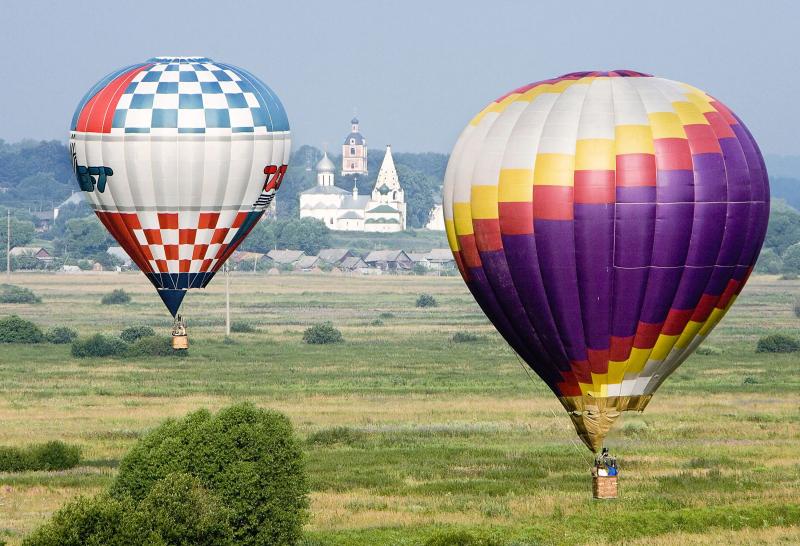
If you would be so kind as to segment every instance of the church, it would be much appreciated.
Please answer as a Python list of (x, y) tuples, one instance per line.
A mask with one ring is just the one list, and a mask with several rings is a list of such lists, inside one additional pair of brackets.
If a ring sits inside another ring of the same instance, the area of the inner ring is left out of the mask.
[[(385, 154), (373, 189), (370, 195), (360, 196), (354, 180), (352, 191), (347, 191), (334, 185), (336, 167), (326, 153), (316, 166), (317, 178), (317, 185), (300, 193), (300, 218), (310, 217), (322, 220), (330, 230), (340, 231), (383, 232), (398, 232), (406, 229), (406, 205), (404, 195), (392, 157), (391, 146), (387, 145)], [(363, 175), (367, 174), (366, 157), (366, 141), (358, 131), (358, 120), (354, 118), (351, 132), (345, 141), (342, 160), (342, 173), (348, 175)]]
[(311, 217), (321, 219), (329, 229), (339, 231), (383, 232), (398, 232), (406, 229), (406, 206), (403, 189), (400, 185), (391, 150), (391, 146), (387, 146), (385, 155), (374, 187), (370, 195), (360, 196), (355, 181), (351, 192), (334, 185), (335, 166), (326, 153), (316, 166), (317, 178), (317, 185), (300, 193), (300, 218)]

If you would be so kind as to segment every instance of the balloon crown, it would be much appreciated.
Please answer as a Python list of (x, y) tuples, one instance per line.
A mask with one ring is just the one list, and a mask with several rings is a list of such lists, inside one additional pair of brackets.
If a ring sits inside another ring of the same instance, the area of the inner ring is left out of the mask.
[(170, 63), (179, 62), (187, 62), (196, 63), (211, 62), (211, 58), (200, 56), (159, 56), (148, 59), (148, 62)]

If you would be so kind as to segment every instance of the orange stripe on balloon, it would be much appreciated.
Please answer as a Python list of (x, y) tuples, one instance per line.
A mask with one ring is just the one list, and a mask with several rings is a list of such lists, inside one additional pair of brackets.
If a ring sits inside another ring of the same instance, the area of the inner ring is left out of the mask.
[(683, 310), (679, 309), (670, 309), (670, 310), (664, 323), (661, 333), (665, 335), (677, 335), (681, 334), (691, 318), (694, 311), (693, 309), (687, 309)]
[(519, 235), (532, 234), (534, 231), (533, 218), (533, 208), (531, 202), (498, 202), (500, 228), (503, 235)]
[(633, 343), (633, 346), (638, 349), (650, 349), (654, 346), (659, 335), (662, 329), (663, 323), (648, 323), (640, 321), (638, 324), (637, 329)]
[(615, 172), (611, 170), (576, 170), (574, 173), (574, 199), (575, 203), (588, 204), (606, 204), (615, 202), (616, 198), (615, 183)]
[(658, 170), (693, 170), (693, 164), (691, 154), (687, 140), (682, 138), (664, 138), (662, 139), (654, 139), (654, 146), (656, 154), (656, 165)]
[(501, 237), (500, 224), (498, 219), (473, 219), (473, 224), (475, 240), (477, 247), (479, 251), (494, 251), (503, 249)]
[(656, 186), (656, 169), (655, 156), (652, 154), (645, 154), (638, 153), (634, 154), (624, 154), (616, 156), (616, 177), (615, 184), (618, 186), (627, 187)]
[(708, 112), (704, 114), (712, 128), (717, 139), (726, 138), (735, 138), (735, 133), (719, 112)]
[(533, 190), (533, 218), (543, 220), (573, 220), (573, 188), (569, 186), (534, 185)]
[(711, 125), (701, 124), (684, 125), (684, 130), (686, 133), (691, 153), (693, 154), (712, 153), (721, 153), (721, 149), (716, 135)]

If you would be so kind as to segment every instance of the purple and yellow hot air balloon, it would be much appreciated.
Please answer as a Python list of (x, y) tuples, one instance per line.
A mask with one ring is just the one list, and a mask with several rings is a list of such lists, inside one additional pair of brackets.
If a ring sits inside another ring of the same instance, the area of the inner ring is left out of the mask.
[(443, 205), (448, 239), (463, 277), (480, 306), (513, 349), (543, 379), (568, 411), (583, 442), (594, 452), (601, 448), (605, 435), (622, 411), (643, 410), (659, 386), (702, 342), (729, 309), (747, 281), (765, 237), (769, 211), (769, 187), (764, 161), (754, 139), (740, 119), (718, 100), (691, 85), (627, 70), (573, 73), (521, 87), (490, 103), (462, 130), (446, 170)]

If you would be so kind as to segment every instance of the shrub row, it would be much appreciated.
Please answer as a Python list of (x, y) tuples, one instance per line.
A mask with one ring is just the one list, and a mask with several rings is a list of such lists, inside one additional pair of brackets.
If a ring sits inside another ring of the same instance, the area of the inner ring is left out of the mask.
[(303, 336), (303, 341), (309, 344), (323, 344), (338, 343), (343, 341), (343, 337), (340, 331), (333, 326), (330, 322), (323, 323), (314, 325), (305, 330)]
[(28, 303), (32, 304), (41, 303), (41, 298), (28, 288), (7, 284), (2, 284), (0, 287), (0, 303), (11, 304), (23, 304)]
[(23, 448), (0, 446), (0, 472), (45, 471), (63, 470), (73, 468), (80, 463), (80, 447), (67, 444), (61, 441), (51, 441), (43, 444), (36, 444)]
[(213, 415), (203, 409), (178, 420), (168, 420), (139, 441), (121, 461), (118, 474), (109, 491), (93, 498), (84, 498), (71, 502), (56, 513), (51, 520), (23, 542), (24, 546), (74, 546), (96, 544), (115, 546), (174, 545), (231, 545), (260, 546), (298, 543), (306, 517), (308, 486), (301, 447), (287, 418), (280, 413), (259, 409), (251, 404), (238, 404)]
[(73, 357), (80, 358), (103, 357), (148, 357), (171, 356), (185, 356), (185, 351), (176, 351), (172, 349), (171, 340), (168, 336), (148, 336), (136, 338), (131, 343), (127, 343), (120, 338), (101, 334), (96, 334), (89, 337), (77, 339), (72, 344), (71, 353)]

